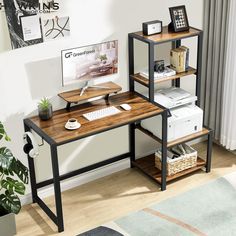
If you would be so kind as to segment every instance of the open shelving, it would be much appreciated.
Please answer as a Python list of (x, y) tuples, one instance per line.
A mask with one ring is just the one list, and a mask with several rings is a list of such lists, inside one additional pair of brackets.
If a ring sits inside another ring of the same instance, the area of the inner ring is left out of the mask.
[[(181, 32), (177, 33), (169, 32), (167, 26), (165, 26), (162, 33), (150, 36), (146, 36), (141, 32), (130, 33), (128, 39), (129, 37), (129, 88), (132, 93), (136, 91), (135, 87), (136, 83), (140, 84), (148, 88), (149, 93), (147, 99), (154, 104), (163, 108), (166, 112), (161, 114), (162, 116), (162, 139), (158, 138), (149, 131), (143, 128), (140, 124), (132, 125), (130, 127), (130, 140), (132, 152), (131, 161), (131, 165), (137, 168), (149, 177), (161, 185), (161, 189), (165, 190), (168, 182), (187, 175), (205, 167), (206, 172), (210, 172), (211, 166), (212, 144), (212, 135), (213, 131), (205, 126), (200, 132), (189, 135), (167, 143), (167, 129), (168, 109), (161, 106), (154, 100), (155, 86), (162, 82), (168, 81), (172, 81), (172, 86), (179, 87), (181, 86), (181, 78), (191, 75), (195, 75), (196, 79), (196, 95), (198, 98), (196, 105), (200, 106), (201, 84), (201, 74), (202, 52), (203, 34), (202, 30), (197, 29), (193, 27), (190, 27), (189, 31)], [(155, 80), (154, 78), (155, 46), (163, 43), (172, 42), (172, 48), (178, 48), (181, 44), (182, 39), (192, 38), (190, 37), (197, 37), (197, 68), (190, 67), (187, 71), (172, 76), (161, 78)], [(167, 176), (166, 168), (167, 164), (167, 149), (176, 145), (188, 142), (204, 136), (207, 136), (207, 154), (205, 159), (198, 157), (196, 166), (178, 173), (172, 176)], [(150, 155), (136, 160), (135, 151), (135, 131), (136, 129), (152, 138), (161, 144), (162, 150), (162, 170), (157, 169), (155, 166), (155, 154)], [(144, 77), (139, 73), (134, 73), (134, 65), (135, 61), (134, 54), (134, 40), (140, 41), (148, 45), (148, 58), (149, 78)]]
[[(196, 74), (197, 70), (191, 67), (189, 67), (187, 71), (179, 73), (176, 74), (176, 75), (164, 77), (163, 78), (155, 79), (154, 82), (155, 84), (171, 80), (175, 80), (181, 77), (183, 77)], [(143, 85), (147, 87), (149, 86), (149, 79), (148, 79), (140, 74), (141, 73), (136, 73), (138, 74), (131, 75), (131, 78), (137, 82), (138, 82)]]
[[(144, 157), (132, 162), (132, 165), (136, 167), (144, 173), (156, 181), (160, 184), (162, 183), (161, 178), (161, 170), (155, 167), (155, 154), (154, 154)], [(166, 177), (166, 181), (167, 183), (177, 179), (184, 176), (192, 173), (202, 169), (206, 164), (206, 161), (198, 157), (197, 162), (197, 166), (187, 169), (178, 173), (174, 175), (168, 176)]]

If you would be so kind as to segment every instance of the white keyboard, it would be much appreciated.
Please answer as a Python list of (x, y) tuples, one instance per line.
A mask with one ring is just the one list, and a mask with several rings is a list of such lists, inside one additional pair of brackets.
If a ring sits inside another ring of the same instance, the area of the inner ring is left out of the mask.
[(83, 115), (87, 120), (91, 121), (103, 118), (109, 116), (111, 116), (117, 114), (121, 112), (120, 110), (113, 106), (112, 106), (110, 107), (109, 107), (102, 109), (92, 112), (84, 114)]

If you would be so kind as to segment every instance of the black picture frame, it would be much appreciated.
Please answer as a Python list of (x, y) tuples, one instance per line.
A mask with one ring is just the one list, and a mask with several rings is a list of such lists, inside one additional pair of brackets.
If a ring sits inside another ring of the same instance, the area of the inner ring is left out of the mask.
[(176, 32), (188, 31), (189, 29), (189, 23), (187, 14), (185, 5), (181, 5), (181, 6), (170, 7), (169, 10), (171, 19), (171, 23), (169, 29), (170, 30)]

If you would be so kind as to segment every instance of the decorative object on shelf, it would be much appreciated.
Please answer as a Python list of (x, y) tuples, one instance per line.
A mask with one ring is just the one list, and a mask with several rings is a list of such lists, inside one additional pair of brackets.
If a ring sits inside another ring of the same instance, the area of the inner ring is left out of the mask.
[(50, 102), (48, 98), (44, 97), (43, 100), (42, 98), (38, 105), (38, 113), (41, 120), (48, 120), (52, 118), (53, 114), (52, 104)]
[(181, 47), (173, 49), (170, 52), (170, 67), (176, 71), (177, 73), (181, 73), (187, 71), (189, 67), (189, 48), (185, 47), (186, 46), (181, 46)]
[(54, 17), (56, 18), (47, 19), (43, 21), (43, 27), (44, 37), (44, 41), (46, 41), (58, 39), (68, 37), (70, 36), (70, 22), (69, 17)]
[(162, 21), (156, 20), (155, 21), (145, 22), (143, 24), (143, 34), (148, 36), (161, 33), (162, 31)]
[[(197, 151), (195, 150), (191, 147), (186, 144), (182, 144), (184, 145), (177, 145), (167, 152), (167, 175), (169, 176), (174, 175), (178, 173), (187, 169), (195, 167), (197, 164)], [(161, 169), (162, 162), (161, 155), (161, 150), (158, 150), (155, 154), (155, 165), (160, 171)]]
[(176, 32), (187, 31), (189, 30), (189, 26), (187, 14), (186, 9), (184, 5), (180, 6), (178, 6), (169, 8), (171, 18), (171, 22), (168, 27), (170, 31)]
[(154, 71), (160, 73), (164, 72), (165, 68), (165, 64), (164, 60), (157, 60), (156, 62), (155, 60)]
[[(16, 230), (15, 219), (14, 214), (18, 214), (21, 209), (21, 203), (18, 195), (25, 195), (25, 185), (28, 184), (28, 169), (18, 160), (14, 156), (10, 150), (6, 147), (0, 147), (0, 223), (1, 235), (16, 235)], [(0, 122), (0, 140), (5, 139), (8, 143), (10, 140), (3, 126), (2, 122)], [(18, 176), (18, 178), (16, 181), (13, 177)]]

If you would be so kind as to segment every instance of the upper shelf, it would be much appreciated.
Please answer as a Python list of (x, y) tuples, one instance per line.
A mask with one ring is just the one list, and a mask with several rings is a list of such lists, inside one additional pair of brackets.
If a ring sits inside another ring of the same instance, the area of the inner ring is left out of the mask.
[(189, 31), (179, 32), (178, 33), (170, 32), (168, 30), (168, 26), (164, 26), (163, 29), (162, 33), (149, 36), (144, 35), (142, 31), (131, 33), (130, 35), (135, 38), (145, 42), (151, 42), (157, 44), (163, 43), (166, 42), (173, 41), (186, 38), (193, 37), (199, 35), (202, 31), (198, 29), (191, 27), (190, 27)]
[[(182, 77), (195, 74), (197, 71), (197, 70), (191, 67), (189, 67), (189, 69), (187, 71), (180, 73), (175, 74), (177, 75), (165, 77), (158, 79), (155, 80), (154, 83), (158, 83), (163, 82), (170, 80), (175, 80)], [(148, 87), (149, 85), (149, 79), (146, 78), (138, 73), (139, 74), (131, 75), (131, 76), (133, 79), (143, 85)]]

